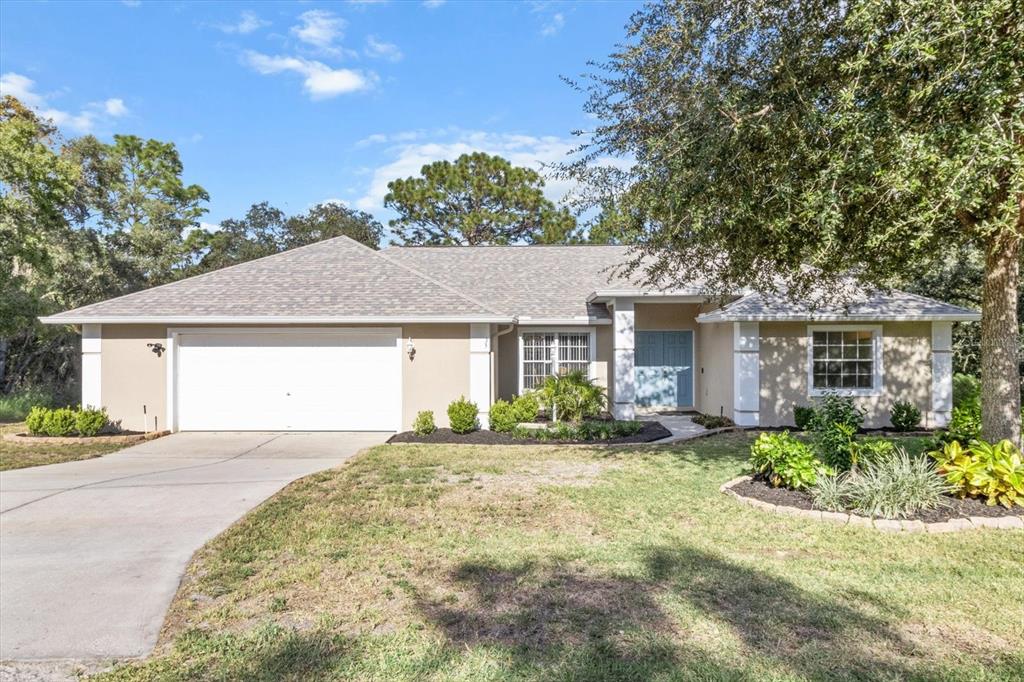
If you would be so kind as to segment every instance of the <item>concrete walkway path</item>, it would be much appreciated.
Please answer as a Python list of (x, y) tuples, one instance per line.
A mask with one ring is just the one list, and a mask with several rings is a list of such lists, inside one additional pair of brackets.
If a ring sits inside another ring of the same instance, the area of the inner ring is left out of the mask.
[(667, 444), (680, 441), (684, 441), (708, 433), (708, 429), (693, 422), (690, 415), (672, 414), (672, 415), (649, 414), (636, 416), (638, 420), (659, 422), (671, 432), (672, 436), (654, 442), (660, 444)]
[(245, 513), (297, 478), (341, 464), (363, 448), (384, 442), (389, 433), (178, 433), (95, 459), (0, 472), (0, 660), (93, 659), (142, 656), (153, 648), (167, 609), (192, 554)]

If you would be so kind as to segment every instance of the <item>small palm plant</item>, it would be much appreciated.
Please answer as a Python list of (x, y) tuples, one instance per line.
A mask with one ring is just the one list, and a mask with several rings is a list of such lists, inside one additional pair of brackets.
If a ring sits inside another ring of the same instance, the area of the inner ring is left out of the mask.
[(560, 421), (580, 422), (583, 418), (598, 415), (607, 406), (607, 395), (605, 390), (582, 372), (577, 370), (557, 376), (548, 376), (537, 393), (541, 403), (549, 410), (553, 421)]

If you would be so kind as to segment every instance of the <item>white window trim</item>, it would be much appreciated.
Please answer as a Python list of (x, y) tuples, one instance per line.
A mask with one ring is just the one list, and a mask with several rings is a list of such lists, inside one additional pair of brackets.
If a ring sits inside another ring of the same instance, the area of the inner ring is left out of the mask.
[[(883, 330), (882, 325), (808, 325), (806, 336), (807, 346), (806, 359), (807, 393), (808, 397), (819, 397), (829, 394), (854, 397), (880, 396), (883, 392)], [(873, 387), (868, 389), (815, 388), (813, 384), (813, 333), (817, 331), (871, 331), (872, 335)]]
[[(596, 343), (596, 327), (590, 326), (560, 327), (524, 327), (520, 326), (517, 333), (517, 360), (518, 394), (522, 395), (526, 389), (524, 387), (524, 351), (523, 338), (524, 334), (543, 333), (564, 334), (579, 334), (584, 333), (588, 334), (589, 340), (588, 352), (590, 359), (588, 365), (588, 378), (592, 380), (597, 378)], [(552, 364), (557, 365), (557, 350)]]

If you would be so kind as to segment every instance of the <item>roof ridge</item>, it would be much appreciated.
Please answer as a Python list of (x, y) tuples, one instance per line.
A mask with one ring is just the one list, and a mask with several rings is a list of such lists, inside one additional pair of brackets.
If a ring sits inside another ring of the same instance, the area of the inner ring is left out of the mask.
[(98, 301), (57, 313), (59, 315), (76, 312), (98, 305), (129, 298), (149, 293), (153, 291), (181, 284), (185, 282), (191, 282), (261, 261), (282, 256), (313, 247), (344, 239), (354, 242), (344, 234), (331, 238), (295, 247), (257, 258), (223, 267), (211, 271), (190, 276), (170, 282), (146, 288), (111, 298)]
[(341, 238), (348, 239), (359, 246), (366, 249), (376, 256), (384, 260), (390, 264), (403, 269), (415, 275), (452, 293), (466, 301), (470, 302), (486, 311), (499, 316), (507, 315), (511, 317), (508, 313), (503, 312), (493, 308), (479, 300), (469, 296), (448, 284), (427, 275), (419, 270), (400, 262), (396, 261), (383, 253), (383, 250), (376, 250), (369, 247), (362, 243), (342, 235)]

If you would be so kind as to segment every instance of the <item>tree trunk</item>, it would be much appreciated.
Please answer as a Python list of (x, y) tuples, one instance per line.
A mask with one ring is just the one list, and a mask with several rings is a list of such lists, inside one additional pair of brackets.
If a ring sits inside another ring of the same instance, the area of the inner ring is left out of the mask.
[(1017, 308), (1020, 268), (1021, 235), (1012, 227), (990, 236), (985, 243), (985, 269), (982, 304), (981, 339), (981, 370), (982, 438), (991, 442), (1006, 439), (1021, 445), (1019, 353), (1019, 332)]

